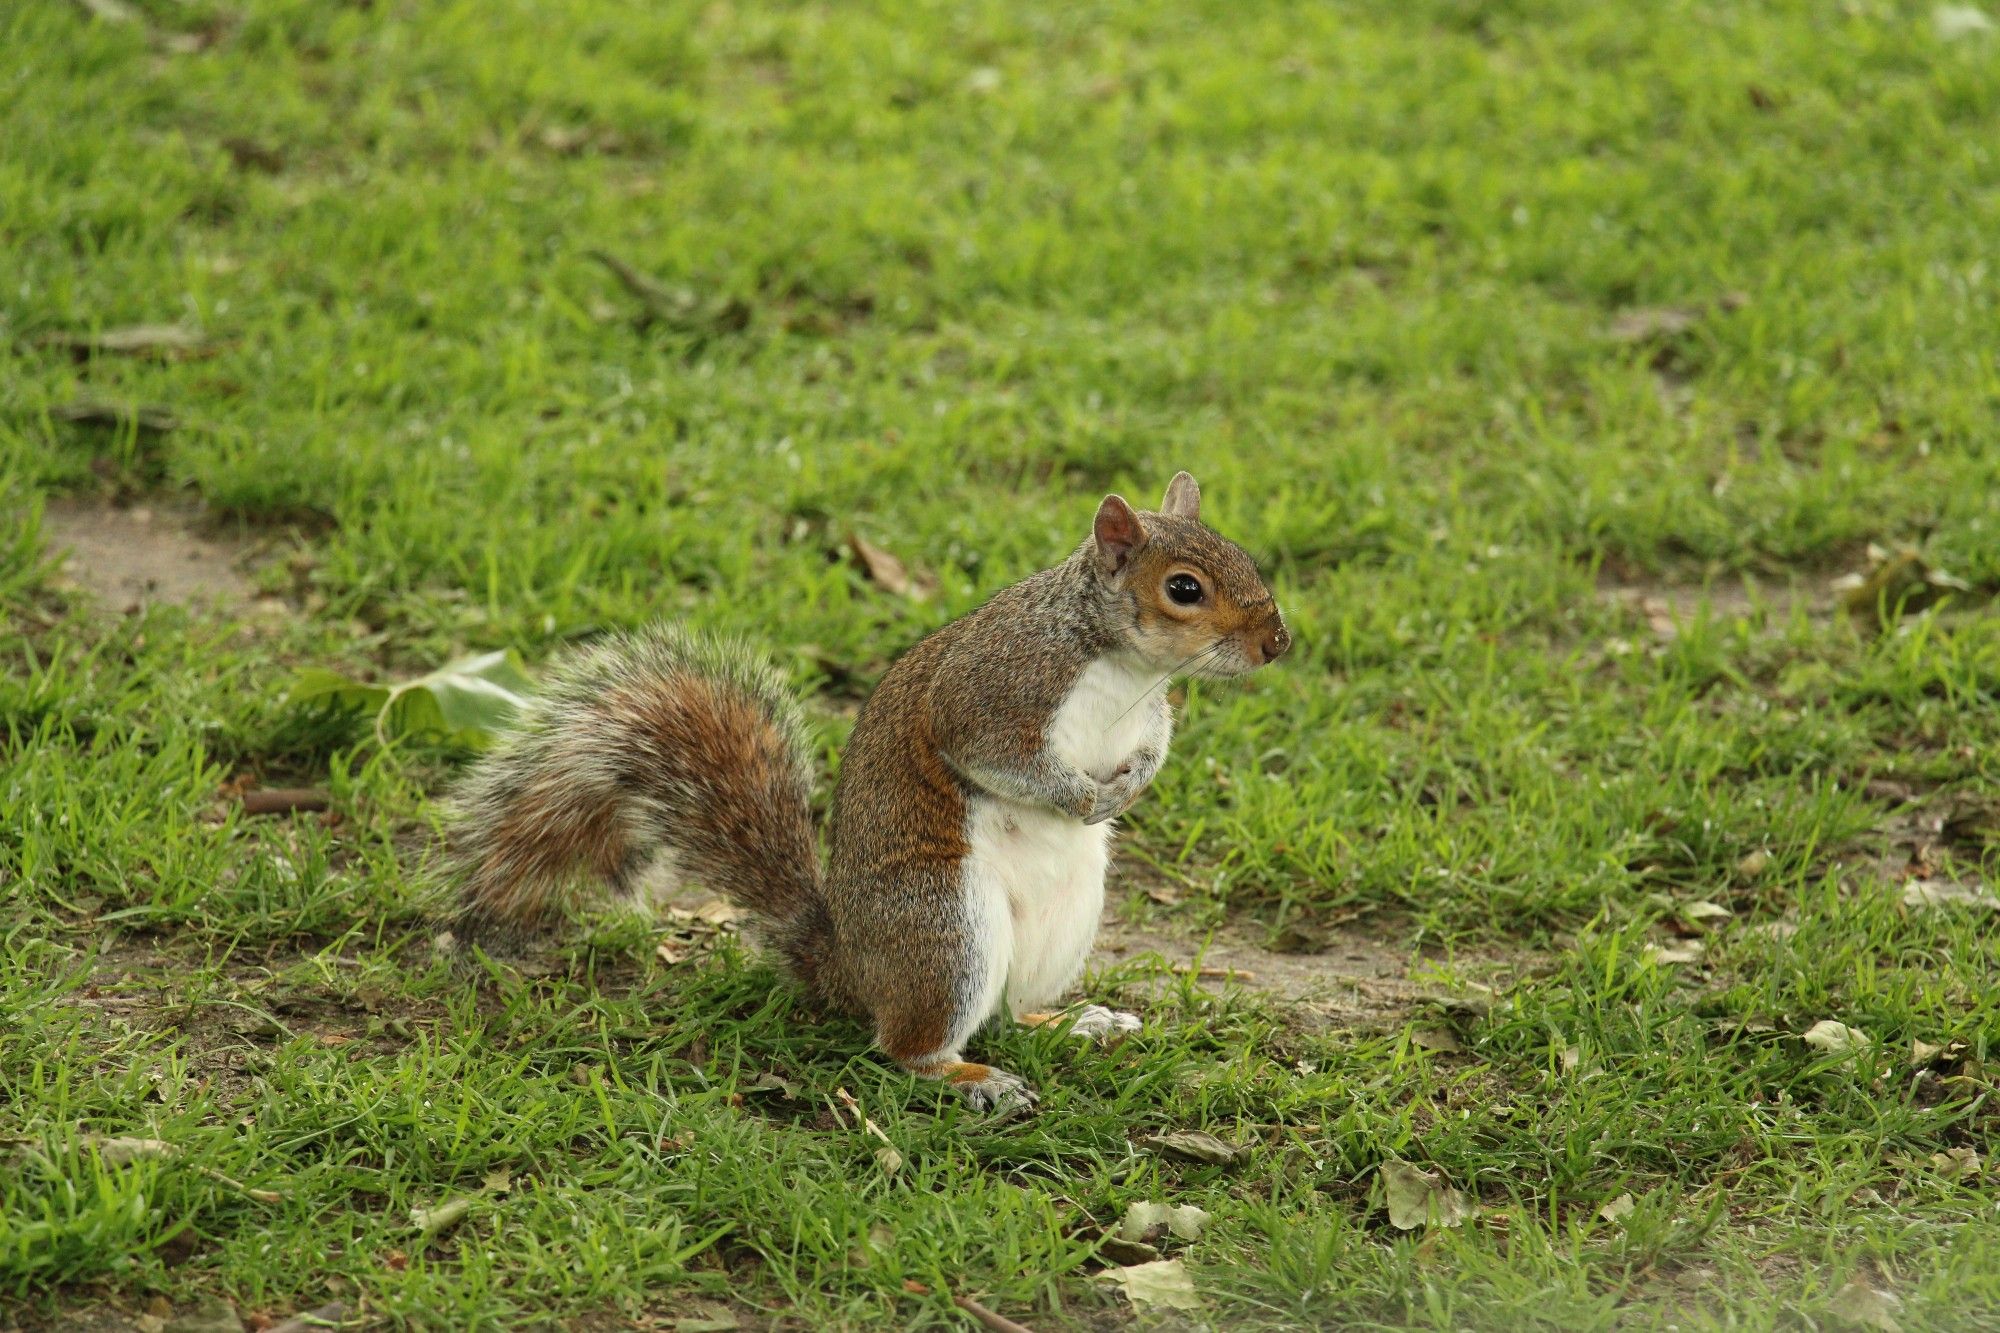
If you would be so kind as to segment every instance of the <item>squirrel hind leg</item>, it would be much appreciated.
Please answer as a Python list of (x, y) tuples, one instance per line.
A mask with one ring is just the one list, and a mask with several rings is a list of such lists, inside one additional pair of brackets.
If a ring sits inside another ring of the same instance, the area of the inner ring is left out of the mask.
[(943, 1082), (954, 1088), (972, 1109), (1008, 1118), (1032, 1110), (1039, 1098), (1022, 1078), (1000, 1068), (962, 1060), (960, 1052), (969, 1030), (979, 1025), (960, 1014), (954, 1023), (945, 1009), (907, 1007), (885, 1013), (878, 1009), (878, 1045), (905, 1070), (919, 1077)]
[(973, 1110), (992, 1113), (1001, 1118), (1008, 1118), (1031, 1111), (1039, 1101), (1038, 1095), (1021, 1077), (993, 1066), (950, 1059), (927, 1064), (905, 1064), (905, 1068), (918, 1076), (942, 1081), (953, 1087)]

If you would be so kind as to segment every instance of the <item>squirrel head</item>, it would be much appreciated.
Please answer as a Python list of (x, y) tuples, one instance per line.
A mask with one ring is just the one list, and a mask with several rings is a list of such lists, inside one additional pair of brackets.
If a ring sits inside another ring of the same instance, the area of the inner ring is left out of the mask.
[(1226, 676), (1244, 674), (1285, 654), (1292, 640), (1273, 597), (1248, 553), (1199, 522), (1200, 490), (1193, 476), (1182, 470), (1171, 480), (1158, 511), (1137, 512), (1121, 495), (1107, 495), (1099, 506), (1085, 555), (1091, 568), (1131, 612), (1125, 631), (1130, 649), (1155, 668), (1198, 675)]

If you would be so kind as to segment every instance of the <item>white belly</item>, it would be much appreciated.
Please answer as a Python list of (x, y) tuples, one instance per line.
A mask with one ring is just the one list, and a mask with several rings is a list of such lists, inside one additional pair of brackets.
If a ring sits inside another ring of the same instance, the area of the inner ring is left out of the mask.
[(1094, 941), (1102, 909), (1110, 832), (1108, 825), (1086, 826), (1077, 820), (992, 799), (977, 799), (968, 821), (967, 886), (996, 963), (981, 1008), (986, 1015), (997, 1011), (1003, 1002), (1015, 1014), (1056, 1003), (1079, 976)]
[[(967, 884), (974, 927), (986, 936), (992, 960), (979, 1006), (982, 1018), (1005, 1005), (1015, 1014), (1056, 1004), (1084, 969), (1102, 912), (1112, 825), (1085, 826), (1079, 819), (991, 797), (977, 797), (968, 815)], [(1100, 660), (1085, 670), (1051, 723), (1046, 742), (1059, 757), (1101, 781), (1108, 778), (1149, 738), (1165, 745), (1158, 699), (1167, 686), (1156, 675)]]

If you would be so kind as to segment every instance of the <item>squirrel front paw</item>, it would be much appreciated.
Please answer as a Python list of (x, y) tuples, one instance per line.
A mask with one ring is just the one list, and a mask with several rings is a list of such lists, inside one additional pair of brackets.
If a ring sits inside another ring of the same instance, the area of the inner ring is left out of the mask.
[(1087, 825), (1100, 824), (1123, 813), (1135, 802), (1143, 785), (1135, 781), (1136, 775), (1133, 765), (1128, 762), (1117, 770), (1110, 780), (1098, 784), (1096, 800), (1083, 822)]
[(999, 1118), (1009, 1118), (1032, 1111), (1040, 1099), (1020, 1076), (989, 1066), (984, 1077), (974, 1080), (959, 1081), (955, 1085), (969, 1107), (975, 1111), (988, 1112)]

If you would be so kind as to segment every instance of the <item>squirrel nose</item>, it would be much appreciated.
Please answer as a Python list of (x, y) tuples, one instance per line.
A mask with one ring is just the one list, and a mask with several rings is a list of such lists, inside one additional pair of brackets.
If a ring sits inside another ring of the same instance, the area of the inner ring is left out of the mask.
[(1261, 654), (1261, 664), (1266, 664), (1285, 654), (1291, 646), (1292, 638), (1288, 629), (1281, 620), (1276, 618), (1256, 645)]

